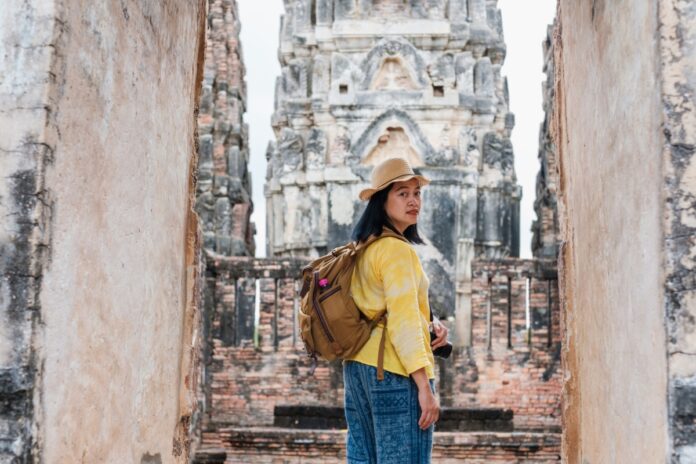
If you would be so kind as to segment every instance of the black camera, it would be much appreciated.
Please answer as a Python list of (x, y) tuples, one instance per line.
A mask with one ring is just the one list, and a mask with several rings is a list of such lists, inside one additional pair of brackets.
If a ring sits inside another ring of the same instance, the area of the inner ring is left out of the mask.
[[(433, 350), (433, 355), (442, 358), (448, 358), (451, 354), (453, 348), (451, 343), (447, 341), (447, 345), (439, 347)], [(435, 333), (432, 331), (430, 331), (431, 342), (437, 338)]]

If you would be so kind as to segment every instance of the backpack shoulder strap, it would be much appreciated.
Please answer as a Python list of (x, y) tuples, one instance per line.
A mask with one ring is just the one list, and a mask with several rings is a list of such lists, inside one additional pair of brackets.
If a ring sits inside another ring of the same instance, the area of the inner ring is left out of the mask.
[(402, 235), (395, 232), (387, 227), (384, 227), (380, 236), (374, 235), (369, 236), (365, 242), (356, 243), (355, 248), (356, 252), (360, 252), (376, 241), (383, 238), (390, 237), (399, 239), (408, 243), (408, 240)]

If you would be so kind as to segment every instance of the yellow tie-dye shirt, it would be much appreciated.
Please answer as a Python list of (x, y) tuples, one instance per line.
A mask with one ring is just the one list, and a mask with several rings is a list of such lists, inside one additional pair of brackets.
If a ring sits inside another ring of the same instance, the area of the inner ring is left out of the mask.
[[(367, 317), (371, 319), (378, 315), (382, 310), (387, 309), (387, 334), (384, 357), (384, 370), (406, 376), (424, 367), (429, 378), (434, 378), (434, 360), (431, 347), (428, 327), (430, 312), (428, 300), (429, 281), (413, 248), (409, 243), (394, 237), (387, 237), (378, 240), (369, 246), (358, 258), (351, 280), (351, 293), (356, 304)], [(379, 324), (372, 333), (370, 338), (360, 351), (351, 359), (372, 366), (377, 366), (379, 345), (383, 330), (383, 324)]]

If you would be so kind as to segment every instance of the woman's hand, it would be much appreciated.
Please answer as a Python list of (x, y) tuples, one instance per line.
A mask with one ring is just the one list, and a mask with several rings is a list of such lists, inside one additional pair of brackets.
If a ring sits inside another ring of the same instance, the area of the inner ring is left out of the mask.
[(424, 367), (411, 374), (418, 387), (418, 399), (421, 410), (421, 417), (419, 418), (418, 425), (422, 430), (426, 430), (439, 419), (440, 408), (439, 404), (432, 391), (430, 385), (429, 381)]
[(436, 336), (435, 340), (431, 340), (431, 346), (433, 350), (438, 348), (447, 344), (448, 329), (444, 326), (440, 320), (434, 317), (432, 323), (434, 332)]

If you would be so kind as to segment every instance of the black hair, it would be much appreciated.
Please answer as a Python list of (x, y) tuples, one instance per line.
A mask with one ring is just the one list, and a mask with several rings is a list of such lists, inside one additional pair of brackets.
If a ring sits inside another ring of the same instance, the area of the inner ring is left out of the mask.
[(389, 192), (395, 184), (391, 183), (388, 187), (374, 193), (371, 197), (366, 207), (352, 232), (352, 240), (359, 242), (365, 241), (372, 235), (380, 236), (384, 227), (387, 227), (396, 233), (404, 236), (410, 243), (423, 244), (424, 242), (417, 231), (417, 224), (413, 224), (407, 227), (402, 234), (400, 234), (397, 228), (391, 223), (385, 210), (385, 206)]

